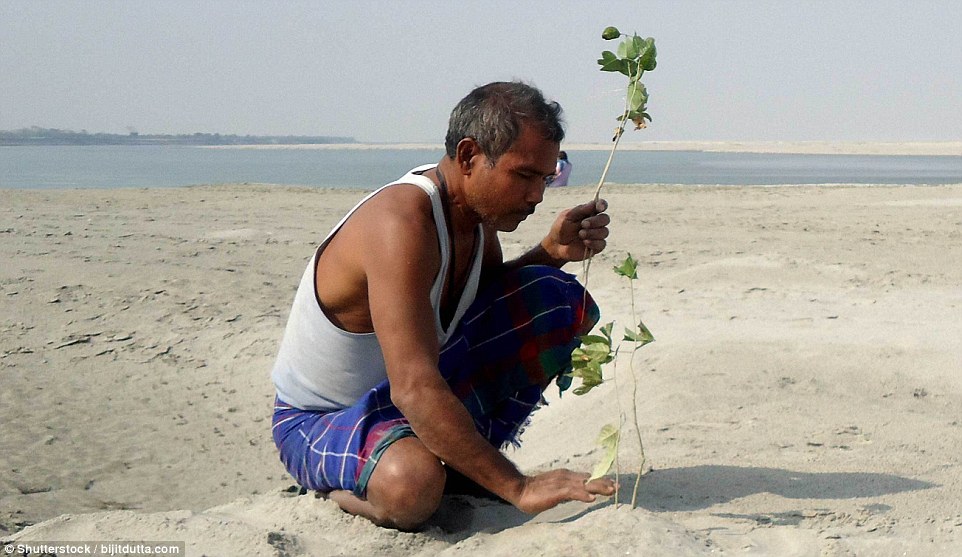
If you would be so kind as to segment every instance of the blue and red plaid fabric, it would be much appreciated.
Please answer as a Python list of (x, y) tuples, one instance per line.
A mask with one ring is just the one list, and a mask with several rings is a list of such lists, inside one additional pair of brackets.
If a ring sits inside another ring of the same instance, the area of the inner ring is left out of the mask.
[[(506, 273), (478, 295), (449, 341), (441, 348), (439, 371), (474, 419), (477, 430), (497, 448), (516, 443), (533, 410), (542, 402), (542, 391), (554, 378), (562, 391), (570, 384), (571, 353), (579, 344), (578, 337), (590, 331), (600, 317), (597, 306), (575, 277), (552, 267), (528, 266)], [(352, 407), (326, 413), (298, 409), (278, 399), (274, 408), (272, 434), (285, 467), (301, 486), (317, 491), (349, 490), (364, 498), (368, 481), (383, 451), (398, 439), (415, 435), (407, 421), (391, 401), (389, 384), (386, 380), (366, 393)]]

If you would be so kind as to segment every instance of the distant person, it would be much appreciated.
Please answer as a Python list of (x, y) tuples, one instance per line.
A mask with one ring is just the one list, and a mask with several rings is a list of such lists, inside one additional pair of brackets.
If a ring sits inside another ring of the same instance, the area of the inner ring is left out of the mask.
[(559, 153), (554, 176), (547, 186), (552, 187), (563, 187), (568, 185), (569, 178), (573, 165), (568, 161), (568, 157), (565, 151), (560, 151)]
[[(504, 261), (498, 233), (514, 231), (542, 200), (564, 135), (558, 103), (546, 101), (538, 89), (519, 82), (498, 82), (478, 87), (459, 102), (452, 113), (440, 163), (418, 167), (363, 199), (334, 228), (312, 254), (300, 281), (272, 374), (277, 393), (271, 432), (285, 467), (302, 487), (325, 493), (344, 510), (387, 527), (416, 529), (438, 509), (443, 494), (460, 475), (525, 512), (538, 513), (569, 500), (589, 501), (614, 492), (614, 481), (559, 468), (525, 475), (498, 450), (515, 442), (550, 382), (568, 388), (572, 351), (599, 318), (598, 308), (577, 279), (559, 268), (605, 249), (609, 221), (604, 201), (586, 203), (560, 212), (542, 240), (519, 258)], [(564, 437), (568, 433), (556, 425), (549, 435)]]

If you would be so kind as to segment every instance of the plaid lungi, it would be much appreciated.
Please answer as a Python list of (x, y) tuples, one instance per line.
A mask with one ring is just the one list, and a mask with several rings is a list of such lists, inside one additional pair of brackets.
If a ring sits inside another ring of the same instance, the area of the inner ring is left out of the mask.
[[(473, 417), (476, 428), (495, 448), (518, 443), (518, 438), (534, 409), (543, 401), (542, 390), (553, 378), (563, 392), (570, 383), (571, 353), (579, 344), (578, 337), (588, 333), (600, 317), (597, 306), (575, 277), (552, 267), (528, 266), (506, 273), (480, 292), (447, 343), (440, 349), (439, 372)], [(364, 498), (368, 481), (383, 451), (398, 439), (415, 435), (407, 420), (392, 403), (387, 379), (366, 393), (351, 407), (326, 413), (302, 410), (276, 399), (271, 430), (283, 464), (301, 486), (316, 491), (349, 490)]]

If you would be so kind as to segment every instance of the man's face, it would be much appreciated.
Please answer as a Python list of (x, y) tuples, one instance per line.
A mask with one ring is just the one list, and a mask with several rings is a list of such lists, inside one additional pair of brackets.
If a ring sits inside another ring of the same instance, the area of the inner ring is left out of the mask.
[(513, 231), (534, 211), (536, 206), (542, 201), (547, 179), (554, 174), (560, 145), (556, 142), (545, 139), (537, 128), (524, 124), (521, 133), (509, 150), (500, 157), (494, 167), (490, 166), (486, 155), (477, 155), (472, 161), (472, 170), (465, 192), (468, 201), (482, 221), (500, 231)]

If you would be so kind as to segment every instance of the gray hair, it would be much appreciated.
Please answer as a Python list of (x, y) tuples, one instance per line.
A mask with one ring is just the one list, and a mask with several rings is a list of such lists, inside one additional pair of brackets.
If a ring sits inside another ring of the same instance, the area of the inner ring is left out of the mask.
[(455, 158), (457, 145), (463, 138), (471, 137), (477, 142), (482, 152), (492, 164), (509, 149), (521, 133), (522, 124), (532, 124), (541, 129), (544, 139), (560, 143), (565, 134), (561, 117), (562, 109), (557, 102), (546, 100), (540, 90), (533, 86), (520, 82), (494, 82), (476, 88), (460, 101), (452, 111), (445, 140), (446, 155), (451, 159)]

